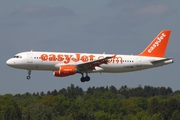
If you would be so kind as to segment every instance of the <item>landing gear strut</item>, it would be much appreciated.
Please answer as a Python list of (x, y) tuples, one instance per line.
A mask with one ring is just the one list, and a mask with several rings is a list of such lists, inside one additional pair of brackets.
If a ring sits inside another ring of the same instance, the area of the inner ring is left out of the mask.
[(90, 81), (90, 78), (86, 72), (86, 74), (85, 78), (83, 73), (82, 72), (82, 77), (80, 79), (81, 82), (86, 82)]
[(31, 74), (31, 70), (28, 70), (28, 76), (26, 77), (28, 80), (32, 77), (30, 76)]

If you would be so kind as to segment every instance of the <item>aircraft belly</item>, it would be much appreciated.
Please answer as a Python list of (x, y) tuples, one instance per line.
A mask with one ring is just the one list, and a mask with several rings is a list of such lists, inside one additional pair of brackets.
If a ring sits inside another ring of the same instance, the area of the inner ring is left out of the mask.
[(134, 66), (130, 65), (105, 65), (107, 66), (103, 66), (101, 67), (105, 70), (103, 72), (117, 73), (124, 72), (129, 72), (137, 70), (136, 69)]
[(27, 64), (27, 68), (31, 70), (51, 70), (49, 71), (57, 70), (57, 68), (55, 68), (54, 63), (46, 63), (42, 62), (44, 63), (40, 62), (34, 62), (33, 64), (29, 63), (31, 64)]

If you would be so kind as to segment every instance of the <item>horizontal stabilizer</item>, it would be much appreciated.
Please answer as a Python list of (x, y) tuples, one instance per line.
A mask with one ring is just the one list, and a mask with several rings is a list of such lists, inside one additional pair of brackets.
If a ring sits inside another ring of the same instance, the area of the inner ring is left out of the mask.
[(163, 58), (165, 59), (151, 61), (152, 64), (157, 64), (168, 61), (171, 61), (172, 64), (173, 60), (172, 58)]

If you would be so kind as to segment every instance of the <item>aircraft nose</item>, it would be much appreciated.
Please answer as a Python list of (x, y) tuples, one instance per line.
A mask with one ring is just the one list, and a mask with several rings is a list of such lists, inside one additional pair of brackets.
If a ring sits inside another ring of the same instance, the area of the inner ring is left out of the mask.
[(11, 60), (13, 59), (10, 59), (6, 61), (6, 64), (9, 66), (11, 66), (15, 63)]

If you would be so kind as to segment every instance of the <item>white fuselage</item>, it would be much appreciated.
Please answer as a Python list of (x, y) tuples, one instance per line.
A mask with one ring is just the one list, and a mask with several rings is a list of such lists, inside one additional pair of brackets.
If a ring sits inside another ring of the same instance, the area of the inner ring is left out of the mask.
[[(64, 65), (68, 66), (69, 65), (77, 66), (75, 65), (82, 64), (88, 62), (94, 61), (100, 59), (110, 56), (113, 56), (113, 54), (95, 54), (79, 53), (75, 53), (55, 52), (38, 52), (32, 51), (30, 52), (25, 52), (19, 53), (14, 57), (10, 59), (6, 62), (7, 64), (8, 65), (15, 68), (31, 70), (47, 70), (52, 71), (59, 70), (59, 67)], [(113, 73), (128, 72), (146, 69), (154, 67), (156, 67), (172, 63), (174, 61), (171, 59), (153, 64), (152, 61), (159, 61), (164, 59), (165, 58), (155, 57), (149, 57), (134, 55), (116, 55), (115, 58), (111, 58), (108, 62), (107, 64), (100, 64), (102, 65), (96, 67), (96, 69), (87, 72), (106, 72)]]

